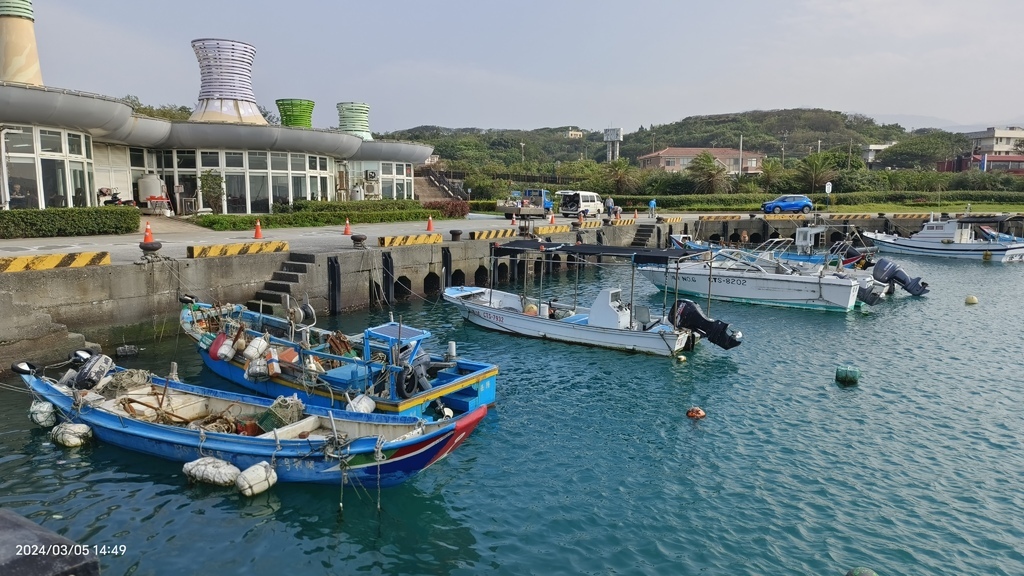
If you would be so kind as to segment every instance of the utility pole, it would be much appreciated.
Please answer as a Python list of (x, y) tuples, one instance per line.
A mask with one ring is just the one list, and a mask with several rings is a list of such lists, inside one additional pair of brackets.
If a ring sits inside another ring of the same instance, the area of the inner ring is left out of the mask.
[(743, 137), (741, 133), (739, 141), (739, 170), (738, 175), (741, 177), (743, 174)]
[(821, 140), (819, 139), (818, 138), (817, 145), (817, 153), (820, 153), (821, 144)]
[(852, 139), (851, 137), (848, 153), (848, 158), (847, 169), (849, 170), (851, 166), (852, 158)]

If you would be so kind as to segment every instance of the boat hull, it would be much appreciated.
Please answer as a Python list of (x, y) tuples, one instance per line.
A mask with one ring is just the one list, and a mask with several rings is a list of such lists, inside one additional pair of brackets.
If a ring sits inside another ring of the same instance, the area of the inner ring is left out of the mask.
[[(523, 336), (598, 347), (666, 356), (671, 356), (683, 351), (691, 350), (698, 336), (692, 333), (679, 333), (666, 326), (661, 331), (649, 331), (629, 330), (591, 326), (577, 321), (574, 316), (562, 319), (553, 319), (537, 315), (528, 315), (518, 311), (468, 300), (460, 287), (446, 289), (443, 298), (457, 308), (464, 319), (476, 325), (494, 330)], [(487, 294), (479, 289), (473, 289), (476, 294)]]
[(709, 275), (707, 264), (694, 262), (673, 266), (639, 266), (640, 273), (663, 291), (704, 298), (710, 297), (717, 300), (784, 307), (846, 312), (854, 309), (857, 303), (858, 281), (834, 276), (769, 274), (716, 269)]
[(1002, 263), (1024, 262), (1024, 244), (1006, 244), (995, 242), (980, 241), (972, 242), (951, 242), (947, 243), (916, 240), (909, 238), (877, 233), (865, 232), (864, 236), (871, 239), (880, 252), (909, 255), (965, 259)]
[[(186, 462), (209, 456), (224, 460), (243, 470), (261, 462), (271, 462), (279, 481), (364, 486), (391, 486), (400, 484), (446, 456), (467, 438), (486, 413), (486, 408), (475, 411), (421, 436), (406, 441), (383, 444), (378, 455), (376, 438), (359, 438), (332, 456), (327, 455), (322, 443), (309, 439), (295, 440), (253, 437), (203, 431), (133, 419), (109, 410), (93, 407), (79, 409), (74, 406), (73, 390), (31, 375), (24, 375), (23, 379), (35, 395), (54, 405), (64, 421), (87, 424), (100, 441), (129, 450), (177, 462)], [(271, 401), (221, 391), (219, 398), (249, 403), (263, 401), (268, 408)], [(174, 383), (175, 388), (190, 391), (199, 388)], [(310, 415), (327, 415), (326, 411), (318, 412), (310, 408)]]

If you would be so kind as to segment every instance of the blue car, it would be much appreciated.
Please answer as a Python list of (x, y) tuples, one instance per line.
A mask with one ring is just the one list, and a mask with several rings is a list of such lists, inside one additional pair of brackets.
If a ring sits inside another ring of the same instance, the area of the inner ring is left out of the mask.
[(813, 210), (813, 203), (807, 196), (801, 195), (784, 195), (768, 202), (762, 203), (762, 209), (764, 213), (768, 213), (779, 214), (783, 212), (808, 213)]

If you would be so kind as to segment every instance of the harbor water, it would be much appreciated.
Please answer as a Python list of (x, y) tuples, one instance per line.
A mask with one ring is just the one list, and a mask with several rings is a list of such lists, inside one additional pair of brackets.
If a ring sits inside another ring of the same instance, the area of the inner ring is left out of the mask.
[[(859, 565), (886, 574), (1024, 575), (1024, 449), (1021, 336), (1024, 266), (904, 257), (894, 259), (912, 276), (923, 276), (933, 291), (920, 299), (898, 292), (876, 306), (847, 314), (793, 310), (712, 302), (709, 314), (744, 332), (744, 344), (728, 352), (703, 342), (682, 361), (502, 335), (464, 323), (449, 304), (418, 299), (394, 307), (395, 319), (433, 332), (432, 349), (441, 353), (453, 339), (460, 355), (500, 364), (497, 404), (471, 438), (445, 460), (403, 485), (378, 491), (281, 484), (251, 499), (229, 489), (188, 485), (180, 465), (96, 443), (75, 450), (56, 446), (27, 417), (30, 397), (11, 379), (0, 390), (0, 505), (82, 544), (124, 548), (124, 555), (102, 554), (103, 575), (462, 574), (773, 574), (840, 575)], [(232, 389), (205, 370), (186, 337), (169, 329), (161, 341), (149, 343), (127, 364), (166, 374), (172, 360), (185, 381)], [(589, 267), (583, 273), (580, 300), (586, 305), (602, 286), (633, 284), (628, 269)], [(389, 310), (377, 310), (320, 320), (351, 333), (388, 318)], [(543, 292), (572, 300), (575, 277), (566, 271), (544, 281)], [(635, 299), (659, 310), (665, 298), (638, 275)], [(860, 369), (859, 385), (843, 387), (834, 382), (838, 365)], [(685, 416), (691, 406), (702, 406), (708, 417), (695, 421)], [(967, 295), (977, 295), (978, 305), (965, 305)]]

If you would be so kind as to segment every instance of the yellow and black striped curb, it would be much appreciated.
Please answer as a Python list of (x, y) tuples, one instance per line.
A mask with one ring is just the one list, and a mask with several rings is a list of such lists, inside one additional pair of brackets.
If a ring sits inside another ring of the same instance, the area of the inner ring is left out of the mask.
[(770, 214), (764, 216), (764, 220), (805, 220), (806, 216), (802, 214)]
[(832, 213), (834, 214), (829, 214), (828, 218), (831, 220), (853, 220), (876, 219), (880, 217), (876, 214), (850, 214)]
[(518, 228), (508, 228), (509, 229), (475, 231), (472, 231), (468, 234), (471, 240), (482, 240), (514, 237), (518, 235)]
[(608, 225), (613, 226), (620, 226), (635, 225), (636, 221), (630, 218), (628, 219), (611, 220)]
[(739, 215), (703, 215), (699, 217), (699, 221), (723, 221), (740, 220), (742, 217)]
[(534, 228), (534, 233), (539, 235), (557, 233), (565, 233), (571, 231), (571, 225), (548, 225), (546, 226), (538, 226)]
[(681, 216), (674, 216), (672, 217), (661, 217), (664, 223), (679, 223), (683, 221), (683, 217)]
[(442, 235), (437, 233), (432, 234), (427, 234), (400, 236), (386, 236), (378, 238), (378, 244), (382, 247), (390, 247), (416, 245), (437, 244), (442, 243)]
[(43, 255), (0, 258), (0, 272), (12, 272), (38, 270), (46, 270), (60, 268), (76, 268), (90, 266), (107, 266), (111, 264), (109, 252), (83, 252), (77, 253), (47, 254)]
[(916, 220), (919, 219), (927, 220), (932, 217), (932, 213), (894, 213), (890, 215), (890, 218), (895, 219), (912, 219)]
[(602, 226), (602, 222), (598, 221), (585, 221), (579, 224), (579, 228), (598, 228)]
[(266, 241), (260, 242), (225, 244), (219, 244), (204, 246), (187, 246), (187, 258), (200, 258), (245, 255), (285, 252), (289, 251), (289, 243), (285, 241)]

